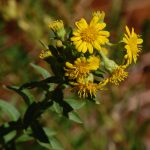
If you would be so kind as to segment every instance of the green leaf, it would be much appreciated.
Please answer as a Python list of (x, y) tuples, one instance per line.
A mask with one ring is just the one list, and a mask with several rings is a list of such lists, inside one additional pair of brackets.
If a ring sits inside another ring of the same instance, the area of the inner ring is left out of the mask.
[(49, 138), (50, 138), (56, 135), (56, 132), (52, 129), (44, 127), (43, 129)]
[(31, 64), (31, 65), (37, 72), (38, 73), (42, 75), (44, 77), (42, 78), (47, 78), (51, 76), (51, 75), (48, 71), (41, 67), (32, 63)]
[(11, 118), (13, 121), (17, 121), (19, 119), (20, 115), (19, 111), (12, 105), (9, 103), (3, 100), (0, 100), (0, 109), (1, 109), (7, 113)]
[(76, 112), (70, 112), (69, 115), (69, 119), (75, 122), (82, 124), (83, 122), (79, 116)]
[(31, 92), (27, 89), (23, 89), (22, 92), (27, 95), (30, 101), (30, 105), (33, 101), (34, 103), (34, 97)]
[(84, 100), (80, 100), (69, 98), (65, 98), (67, 99), (64, 99), (72, 108), (76, 110), (82, 108), (86, 103), (86, 101)]
[(106, 73), (101, 70), (97, 70), (93, 72), (94, 74), (95, 75), (99, 77), (103, 77), (101, 78), (105, 77), (103, 75)]
[(21, 135), (21, 136), (16, 139), (16, 142), (24, 142), (34, 140), (34, 138), (24, 133), (24, 134)]
[(41, 146), (49, 150), (53, 150), (53, 147), (52, 149), (51, 144), (47, 143), (42, 143), (44, 142), (37, 141)]
[(64, 149), (61, 144), (57, 139), (53, 137), (54, 138), (50, 138), (50, 143), (52, 147), (53, 150), (64, 150)]
[(59, 104), (54, 101), (53, 103), (53, 107), (56, 113), (61, 114), (62, 114), (63, 110), (63, 109)]
[(6, 143), (13, 139), (16, 135), (16, 131), (11, 131), (13, 132), (9, 132), (6, 136), (5, 134), (4, 139)]

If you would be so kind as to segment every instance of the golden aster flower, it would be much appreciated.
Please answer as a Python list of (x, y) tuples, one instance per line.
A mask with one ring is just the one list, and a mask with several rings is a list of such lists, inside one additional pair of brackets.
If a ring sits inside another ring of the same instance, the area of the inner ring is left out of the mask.
[(49, 49), (45, 49), (47, 50), (42, 50), (40, 54), (39, 53), (39, 58), (44, 59), (50, 56), (52, 56), (52, 54)]
[(127, 34), (124, 35), (123, 42), (126, 44), (125, 47), (127, 54), (125, 55), (125, 59), (127, 59), (127, 65), (131, 64), (133, 60), (135, 64), (137, 60), (137, 55), (138, 57), (140, 50), (141, 52), (141, 45), (139, 45), (143, 43), (143, 40), (135, 33), (133, 27), (131, 32), (130, 32), (128, 27), (126, 25), (126, 30)]
[(109, 32), (104, 30), (103, 30), (106, 26), (105, 22), (99, 23), (97, 19), (99, 17), (93, 17), (89, 25), (87, 23), (85, 19), (83, 18), (76, 22), (75, 24), (77, 28), (73, 32), (73, 38), (72, 36), (71, 40), (75, 46), (78, 52), (82, 52), (84, 53), (88, 51), (91, 55), (93, 53), (93, 49), (101, 50), (101, 45), (103, 45), (108, 42)]
[(119, 85), (119, 81), (120, 82), (127, 78), (128, 76), (128, 72), (125, 72), (125, 70), (126, 66), (119, 66), (115, 69), (114, 70), (112, 73), (111, 77), (108, 78), (109, 82), (115, 84), (115, 85)]
[(86, 98), (90, 96), (91, 98), (96, 97), (97, 92), (99, 88), (98, 84), (92, 82), (88, 82), (84, 83), (80, 82), (82, 83), (73, 83), (74, 87), (73, 89), (76, 90), (80, 98)]
[(77, 58), (74, 63), (75, 64), (72, 64), (68, 62), (66, 62), (66, 67), (68, 68), (65, 68), (66, 74), (65, 72), (65, 76), (68, 76), (70, 80), (71, 79), (77, 79), (78, 81), (81, 80), (89, 75), (90, 71), (95, 70), (97, 70), (99, 67), (100, 63), (100, 59), (98, 57), (94, 56), (90, 56), (87, 60), (85, 57)]
[(49, 23), (48, 27), (51, 29), (55, 32), (63, 28), (64, 28), (64, 24), (62, 20), (55, 20), (57, 21), (53, 21)]
[(65, 76), (68, 76), (70, 80), (71, 79), (81, 79), (85, 77), (89, 74), (90, 70), (89, 67), (88, 63), (89, 64), (85, 57), (80, 57), (82, 58), (77, 58), (74, 63), (75, 64), (72, 64), (68, 62), (66, 62), (66, 67), (68, 68), (65, 68), (66, 74), (65, 72)]

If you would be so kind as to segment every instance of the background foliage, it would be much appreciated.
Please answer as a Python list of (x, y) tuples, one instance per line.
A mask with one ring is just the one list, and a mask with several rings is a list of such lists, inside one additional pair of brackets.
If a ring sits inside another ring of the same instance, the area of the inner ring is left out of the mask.
[[(150, 79), (150, 55), (149, 51), (150, 47), (150, 20), (149, 15), (150, 2), (147, 0), (133, 0), (129, 1), (125, 0), (100, 0), (102, 1), (94, 0), (54, 0), (36, 0), (0, 0), (0, 100), (0, 108), (6, 108), (4, 109), (0, 109), (0, 125), (8, 121), (12, 120), (16, 121), (21, 114), (22, 117), (26, 107), (20, 96), (5, 88), (4, 85), (13, 85), (17, 87), (26, 82), (43, 79), (47, 76), (47, 72), (41, 73), (41, 72), (37, 65), (41, 66), (48, 70), (49, 74), (51, 71), (45, 62), (39, 59), (38, 55), (43, 47), (40, 44), (39, 40), (41, 40), (48, 44), (49, 40), (47, 37), (49, 33), (47, 25), (50, 20), (59, 19), (63, 19), (65, 23), (73, 26), (74, 21), (84, 16), (88, 19), (92, 10), (104, 10), (106, 13), (106, 19), (112, 35), (111, 40), (114, 42), (121, 38), (120, 31), (125, 30), (122, 28), (125, 24), (135, 27), (136, 32), (141, 33), (144, 40), (142, 55), (137, 65), (130, 67), (129, 72), (129, 78), (119, 87), (110, 87), (109, 91), (101, 92), (99, 97), (100, 105), (89, 103), (81, 109), (76, 111), (81, 115), (81, 120), (76, 116), (70, 119), (80, 123), (84, 121), (84, 124), (80, 124), (70, 121), (63, 117), (58, 117), (59, 111), (57, 105), (54, 107), (55, 111), (51, 111), (47, 110), (42, 116), (41, 124), (46, 127), (45, 130), (51, 140), (51, 145), (56, 149), (75, 150), (92, 150), (99, 150), (103, 149), (114, 150), (150, 150), (150, 115), (149, 117), (150, 111)], [(25, 133), (24, 136), (18, 139), (17, 150), (24, 150), (27, 146), (34, 150), (42, 150), (46, 149), (47, 145), (40, 143), (32, 139), (26, 140), (27, 138)], [(40, 90), (32, 90), (32, 94), (25, 90), (32, 99), (33, 96), (39, 100), (43, 96)], [(111, 51), (112, 57), (121, 59), (120, 48), (115, 46)], [(13, 132), (5, 137), (8, 142), (15, 134)], [(74, 107), (79, 108), (81, 104), (73, 104)]]

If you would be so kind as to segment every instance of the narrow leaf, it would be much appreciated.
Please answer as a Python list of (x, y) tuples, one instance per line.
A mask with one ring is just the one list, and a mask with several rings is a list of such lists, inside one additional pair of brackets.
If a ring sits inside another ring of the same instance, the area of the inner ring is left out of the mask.
[(76, 112), (70, 112), (69, 115), (69, 119), (78, 123), (82, 124), (83, 122), (79, 116)]
[(73, 99), (67, 98), (68, 99), (63, 99), (74, 109), (79, 109), (83, 107), (86, 103), (86, 101), (82, 100)]
[(38, 73), (44, 77), (42, 78), (47, 78), (51, 76), (51, 74), (45, 69), (40, 66), (36, 65), (32, 63), (30, 64), (37, 72)]
[(50, 143), (52, 147), (53, 150), (64, 150), (64, 149), (59, 141), (55, 138), (50, 138)]
[(7, 113), (11, 118), (14, 122), (15, 121), (19, 119), (20, 115), (19, 111), (12, 105), (9, 103), (3, 100), (0, 100), (0, 109), (1, 109)]

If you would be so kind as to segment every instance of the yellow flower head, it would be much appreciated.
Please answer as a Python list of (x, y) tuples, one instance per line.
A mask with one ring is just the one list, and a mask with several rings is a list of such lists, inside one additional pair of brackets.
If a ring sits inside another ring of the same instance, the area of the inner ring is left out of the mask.
[(86, 77), (87, 77), (87, 76), (90, 72), (92, 70), (97, 70), (99, 67), (100, 61), (98, 57), (94, 56), (90, 56), (87, 60), (85, 57), (77, 58), (74, 63), (75, 64), (72, 64), (68, 62), (66, 62), (66, 67), (68, 68), (65, 68), (66, 74), (65, 72), (65, 76), (68, 76), (70, 80), (71, 79), (75, 79), (80, 80), (81, 78), (81, 80)]
[(118, 66), (112, 73), (111, 77), (109, 78), (109, 82), (115, 84), (115, 85), (119, 85), (119, 82), (123, 81), (126, 77), (127, 79), (128, 74), (129, 73), (124, 71), (125, 67), (126, 66)]
[(45, 49), (47, 50), (42, 50), (40, 54), (39, 53), (39, 58), (44, 59), (50, 56), (52, 56), (52, 54), (49, 49)]
[(74, 83), (74, 88), (72, 89), (76, 90), (80, 98), (86, 98), (90, 96), (92, 99), (92, 97), (96, 97), (96, 94), (99, 88), (98, 84), (91, 82), (84, 83), (80, 82), (82, 83)]
[(57, 21), (50, 22), (48, 26), (48, 27), (54, 31), (55, 32), (63, 28), (64, 28), (64, 24), (62, 20), (55, 20)]
[(139, 45), (143, 43), (143, 40), (135, 33), (133, 28), (132, 27), (132, 32), (130, 32), (128, 27), (126, 25), (126, 31), (128, 33), (124, 35), (123, 42), (126, 44), (125, 47), (127, 55), (126, 53), (125, 58), (127, 61), (127, 65), (131, 64), (133, 60), (134, 62), (135, 64), (137, 60), (137, 55), (138, 57), (140, 50), (141, 52), (141, 45)]
[(68, 67), (64, 69), (66, 70), (65, 76), (68, 76), (70, 80), (71, 79), (74, 79), (83, 78), (87, 76), (87, 73), (88, 75), (90, 71), (88, 65), (89, 64), (86, 59), (85, 57), (80, 57), (82, 58), (77, 58), (74, 63), (75, 64), (72, 64), (68, 62), (66, 62), (66, 67)]
[(85, 19), (83, 18), (78, 21), (75, 23), (77, 28), (73, 32), (73, 38), (72, 36), (71, 40), (75, 46), (78, 52), (81, 52), (86, 53), (88, 50), (92, 55), (94, 48), (98, 50), (101, 50), (101, 45), (103, 45), (108, 42), (109, 32), (104, 30), (103, 30), (106, 26), (107, 25), (103, 22), (99, 23), (97, 18), (100, 18), (94, 16), (91, 21), (89, 25), (87, 23)]

